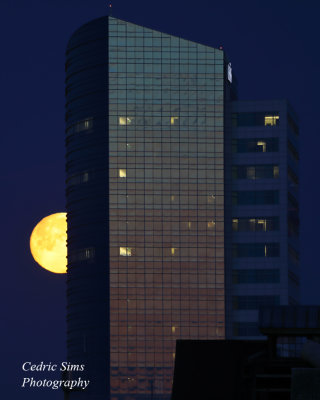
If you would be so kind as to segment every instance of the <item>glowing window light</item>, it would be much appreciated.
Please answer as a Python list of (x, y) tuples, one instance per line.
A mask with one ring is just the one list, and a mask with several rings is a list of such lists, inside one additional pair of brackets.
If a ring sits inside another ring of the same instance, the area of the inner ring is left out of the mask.
[(122, 178), (126, 178), (126, 169), (119, 169), (119, 177)]
[(277, 125), (279, 120), (279, 116), (277, 115), (267, 115), (269, 116), (265, 116), (264, 121), (264, 125), (267, 126), (275, 126)]
[(121, 256), (129, 257), (132, 256), (132, 248), (128, 247), (120, 247), (119, 250), (120, 257)]
[(265, 141), (258, 141), (257, 144), (257, 146), (261, 146), (262, 148), (262, 152), (266, 152), (266, 148), (267, 146)]
[(132, 122), (132, 118), (122, 116), (120, 117), (119, 118), (119, 125), (130, 125)]
[(176, 254), (177, 250), (177, 248), (172, 247), (171, 250), (171, 254), (172, 256)]

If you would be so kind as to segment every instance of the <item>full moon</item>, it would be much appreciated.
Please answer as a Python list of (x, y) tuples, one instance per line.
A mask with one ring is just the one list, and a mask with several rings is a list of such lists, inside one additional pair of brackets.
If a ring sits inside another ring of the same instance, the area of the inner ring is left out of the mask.
[(66, 213), (55, 213), (44, 218), (36, 225), (32, 232), (30, 239), (30, 247), (31, 253), (35, 261), (42, 267), (54, 273), (66, 273), (67, 261), (67, 228)]

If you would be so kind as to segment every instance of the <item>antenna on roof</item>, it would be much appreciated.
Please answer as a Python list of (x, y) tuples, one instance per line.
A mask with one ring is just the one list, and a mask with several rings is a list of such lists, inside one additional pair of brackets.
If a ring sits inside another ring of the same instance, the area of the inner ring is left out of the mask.
[(109, 8), (109, 16), (112, 16), (112, 1), (109, 1), (108, 10)]

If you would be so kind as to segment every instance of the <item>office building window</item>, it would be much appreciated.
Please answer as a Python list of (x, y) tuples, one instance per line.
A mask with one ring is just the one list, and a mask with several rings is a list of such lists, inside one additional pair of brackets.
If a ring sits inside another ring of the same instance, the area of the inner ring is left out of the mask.
[(178, 249), (174, 247), (172, 247), (171, 250), (171, 254), (172, 256), (177, 255), (177, 251)]
[(172, 116), (170, 119), (171, 126), (172, 125), (174, 125), (178, 123), (179, 121), (179, 117), (175, 116)]
[(93, 125), (93, 119), (91, 118), (87, 118), (89, 119), (82, 120), (75, 123), (68, 127), (67, 127), (66, 131), (66, 135), (68, 136), (75, 133), (79, 133), (84, 131), (88, 131), (92, 129)]
[(242, 165), (237, 165), (232, 167), (232, 171), (233, 175), (233, 179), (253, 179), (251, 180), (260, 179), (275, 179), (279, 178), (279, 165), (256, 165), (252, 166)]
[(267, 126), (274, 126), (278, 125), (279, 121), (279, 115), (266, 115), (264, 118), (264, 125)]
[(126, 178), (126, 169), (119, 169), (119, 177), (122, 178)]
[(257, 152), (261, 153), (270, 152), (279, 152), (279, 142), (278, 138), (265, 138), (263, 139), (251, 138), (249, 139), (232, 139), (232, 151), (235, 153), (248, 153)]
[(232, 247), (232, 255), (234, 258), (253, 257), (280, 257), (280, 243), (235, 243)]
[(232, 113), (232, 125), (235, 127), (244, 127), (265, 126), (275, 126), (279, 125), (279, 121), (280, 121), (278, 112), (273, 111), (271, 112), (250, 112)]
[(232, 274), (232, 278), (233, 284), (259, 284), (276, 283), (280, 283), (280, 269), (242, 269), (240, 270), (233, 270)]
[(257, 310), (262, 306), (268, 306), (279, 305), (280, 303), (280, 297), (278, 296), (272, 296), (264, 295), (260, 296), (254, 295), (249, 295), (247, 296), (233, 296), (233, 309), (236, 310)]
[(133, 118), (121, 116), (119, 118), (119, 125), (131, 125), (133, 121)]
[(76, 262), (80, 262), (87, 261), (94, 258), (95, 254), (95, 249), (91, 247), (92, 248), (89, 248), (79, 249), (72, 252), (68, 255), (68, 261), (72, 263)]
[(89, 180), (89, 176), (90, 178), (92, 174), (86, 171), (78, 174), (75, 174), (67, 178), (66, 182), (67, 186), (68, 187), (78, 185), (83, 183), (87, 183)]
[(256, 217), (252, 218), (232, 218), (232, 230), (235, 232), (258, 232), (275, 231), (279, 230), (279, 217)]
[(133, 255), (133, 248), (129, 247), (120, 247), (119, 250), (119, 255), (122, 256), (129, 257)]
[(279, 203), (279, 192), (275, 190), (266, 190), (264, 191), (234, 191), (232, 194), (232, 201), (233, 205), (270, 205)]

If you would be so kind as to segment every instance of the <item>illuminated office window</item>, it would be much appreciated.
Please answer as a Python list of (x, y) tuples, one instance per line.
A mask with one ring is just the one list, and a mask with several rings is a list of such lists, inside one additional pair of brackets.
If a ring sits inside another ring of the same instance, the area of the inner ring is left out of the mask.
[(265, 116), (264, 121), (264, 125), (267, 126), (276, 126), (279, 122), (279, 116), (277, 115), (267, 115), (269, 116)]
[(122, 117), (124, 116), (120, 117), (119, 118), (119, 125), (130, 125), (132, 122), (132, 118), (126, 117)]
[(239, 221), (238, 219), (232, 219), (232, 230), (234, 231), (238, 231), (238, 227)]
[(177, 248), (172, 247), (171, 249), (171, 253), (172, 257), (174, 254), (175, 256), (177, 252)]
[(279, 230), (279, 217), (273, 216), (275, 217), (245, 218), (234, 218), (232, 221), (232, 230), (235, 232), (239, 231), (240, 232), (259, 232), (274, 231)]
[(170, 118), (170, 122), (172, 126), (173, 125), (177, 123), (178, 123), (179, 117), (175, 116), (174, 116)]
[(129, 247), (121, 247), (120, 246), (119, 251), (120, 256), (125, 256), (127, 257), (132, 256), (132, 251), (133, 249)]
[(126, 169), (119, 169), (119, 177), (122, 178), (126, 178)]
[(274, 166), (273, 169), (273, 177), (275, 178), (279, 178), (279, 166)]
[[(267, 223), (266, 219), (257, 219), (257, 230), (260, 231), (258, 230), (266, 231), (267, 229)], [(255, 219), (254, 222), (255, 223), (256, 223)]]
[(209, 229), (213, 229), (215, 225), (215, 221), (211, 220), (213, 221), (208, 221), (207, 226)]
[(266, 152), (267, 146), (266, 142), (264, 141), (259, 141), (258, 140), (257, 145), (260, 149), (261, 152)]
[(176, 327), (174, 326), (173, 325), (171, 331), (172, 329), (172, 333), (175, 333), (176, 331)]

